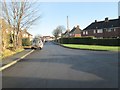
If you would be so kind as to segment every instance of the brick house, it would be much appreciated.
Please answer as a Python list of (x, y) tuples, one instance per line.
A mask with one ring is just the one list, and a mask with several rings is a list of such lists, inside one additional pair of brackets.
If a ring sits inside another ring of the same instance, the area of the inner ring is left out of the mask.
[(44, 40), (47, 41), (51, 41), (55, 39), (55, 37), (51, 36), (43, 36)]
[[(1, 35), (2, 37), (1, 37), (2, 39), (1, 39), (1, 43), (2, 43), (2, 49), (4, 50), (5, 49), (10, 47), (13, 47), (13, 42), (11, 42), (13, 40), (12, 37), (13, 37), (13, 34), (15, 34), (15, 37), (17, 35), (17, 32), (15, 31), (14, 30), (13, 27), (9, 25), (4, 19), (0, 18), (0, 28), (1, 28)], [(18, 43), (20, 48), (22, 46), (22, 38), (29, 38), (30, 40), (32, 40), (32, 35), (30, 34), (26, 30), (24, 31), (24, 30), (20, 30), (19, 34), (18, 34)], [(15, 32), (15, 33), (14, 33)]]
[(84, 29), (82, 31), (81, 35), (82, 37), (87, 36), (93, 36), (97, 38), (120, 38), (120, 17), (119, 15), (118, 19), (112, 19), (110, 20), (107, 18), (106, 17), (104, 21), (99, 21), (95, 20), (95, 22), (93, 22), (88, 26)]
[(69, 33), (70, 37), (81, 37), (81, 28), (80, 30), (79, 25), (76, 26), (78, 27), (73, 27), (73, 28)]
[(78, 27), (73, 27), (73, 29), (71, 30), (67, 29), (69, 30), (66, 30), (66, 32), (62, 34), (64, 38), (65, 36), (66, 38), (71, 37), (81, 37), (81, 28), (80, 30), (79, 25), (76, 26)]
[(22, 38), (29, 38), (30, 41), (32, 41), (33, 37), (33, 35), (29, 33), (26, 29), (22, 30), (21, 29), (22, 34)]

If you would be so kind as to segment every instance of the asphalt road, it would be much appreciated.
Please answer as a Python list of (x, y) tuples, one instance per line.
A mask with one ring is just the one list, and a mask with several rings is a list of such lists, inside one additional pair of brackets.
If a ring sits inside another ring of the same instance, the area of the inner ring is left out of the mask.
[(117, 52), (99, 51), (76, 50), (72, 49), (68, 49), (54, 44), (50, 42), (47, 42), (42, 50), (36, 50), (25, 58), (13, 66), (3, 71), (2, 84), (3, 88), (117, 88), (118, 86), (118, 56)]

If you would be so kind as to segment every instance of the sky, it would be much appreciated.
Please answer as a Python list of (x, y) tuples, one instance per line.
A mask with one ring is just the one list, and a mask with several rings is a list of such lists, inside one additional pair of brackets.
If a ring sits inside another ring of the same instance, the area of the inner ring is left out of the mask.
[(88, 25), (96, 20), (99, 21), (104, 20), (107, 16), (110, 19), (114, 19), (118, 18), (118, 2), (36, 2), (40, 4), (39, 8), (42, 16), (38, 23), (35, 23), (37, 24), (33, 26), (27, 31), (34, 35), (34, 36), (38, 34), (45, 36), (50, 35), (52, 35), (52, 32), (57, 26), (62, 25), (66, 28), (67, 28), (67, 15), (69, 18), (69, 26), (70, 30), (75, 26), (79, 25), (81, 30), (82, 29), (83, 29), (88, 26)]

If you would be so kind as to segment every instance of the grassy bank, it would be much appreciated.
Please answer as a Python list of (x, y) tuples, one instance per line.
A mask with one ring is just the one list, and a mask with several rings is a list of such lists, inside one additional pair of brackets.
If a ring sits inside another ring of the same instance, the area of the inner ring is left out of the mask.
[(15, 51), (7, 49), (4, 50), (2, 54), (1, 56), (0, 54), (0, 59), (13, 55), (19, 52), (21, 52), (25, 49), (22, 48), (20, 48), (16, 50)]
[(64, 46), (72, 48), (84, 49), (95, 50), (101, 50), (114, 51), (120, 51), (120, 46), (105, 46), (91, 45), (87, 45), (73, 44), (61, 44)]

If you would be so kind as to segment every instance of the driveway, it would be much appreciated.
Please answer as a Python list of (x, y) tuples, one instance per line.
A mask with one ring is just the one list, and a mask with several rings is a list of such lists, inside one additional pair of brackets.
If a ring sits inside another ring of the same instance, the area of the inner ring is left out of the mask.
[(117, 88), (118, 86), (118, 56), (117, 52), (101, 51), (97, 51), (79, 50), (69, 49), (56, 45), (51, 42), (47, 42), (44, 46), (42, 50), (36, 50), (25, 58), (13, 66), (3, 71), (3, 84), (3, 88)]

